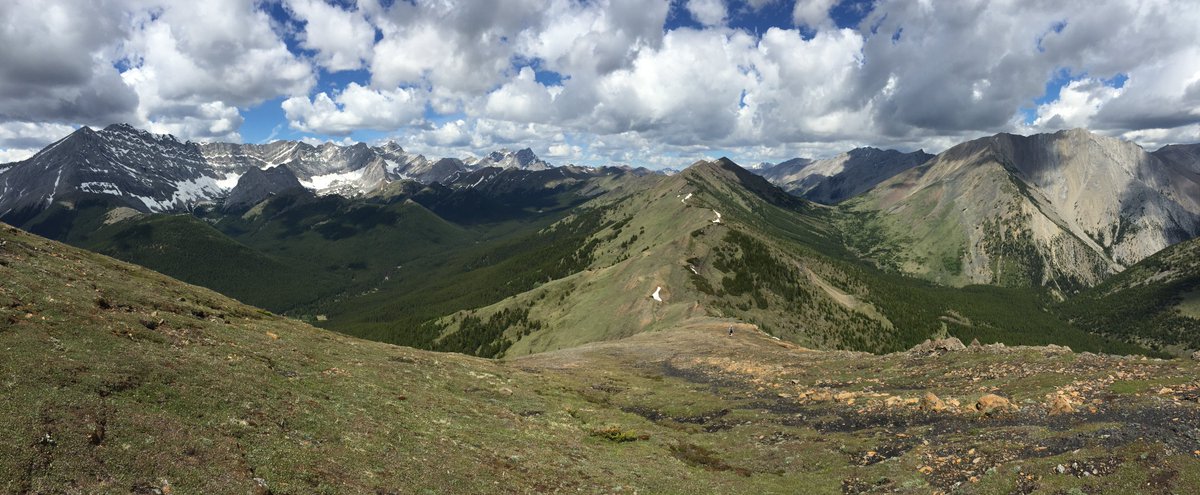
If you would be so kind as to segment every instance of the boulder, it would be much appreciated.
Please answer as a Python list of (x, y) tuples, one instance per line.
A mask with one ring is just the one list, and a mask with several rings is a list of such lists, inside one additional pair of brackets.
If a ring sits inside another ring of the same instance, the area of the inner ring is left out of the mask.
[(937, 353), (961, 351), (967, 348), (958, 338), (953, 337), (943, 338), (944, 339), (928, 340), (914, 347), (908, 352), (915, 353)]

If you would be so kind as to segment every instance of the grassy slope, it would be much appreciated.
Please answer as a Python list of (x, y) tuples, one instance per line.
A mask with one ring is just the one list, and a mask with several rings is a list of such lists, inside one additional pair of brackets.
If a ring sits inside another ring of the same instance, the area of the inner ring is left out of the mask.
[(1174, 352), (1180, 352), (1200, 349), (1200, 316), (1197, 312), (1197, 290), (1200, 286), (1200, 240), (1191, 240), (1168, 248), (1112, 277), (1100, 285), (1066, 301), (1060, 308), (1063, 314), (1082, 328), (1120, 338), (1142, 342)]
[[(752, 493), (860, 493), (864, 491), (998, 493), (1081, 489), (1086, 492), (1191, 492), (1200, 486), (1200, 462), (1191, 454), (1200, 444), (1178, 428), (1200, 420), (1195, 404), (1197, 364), (1065, 354), (1047, 349), (997, 349), (939, 355), (903, 354), (882, 356), (804, 351), (740, 324), (734, 337), (725, 337), (726, 320), (690, 320), (677, 329), (505, 362), (419, 351), (349, 338), (266, 313), (149, 271), (0, 226), (0, 382), (5, 398), (0, 405), (0, 492), (148, 492), (168, 486), (176, 493), (278, 493), (527, 493), (531, 492)], [(927, 390), (967, 404), (986, 390), (1009, 396), (1020, 411), (984, 416), (958, 408), (935, 414), (885, 401), (914, 399)], [(1096, 408), (1065, 416), (1046, 416), (1046, 395), (1060, 391)], [(838, 399), (822, 400), (811, 390), (827, 390)]]
[[(908, 277), (885, 273), (859, 261), (841, 245), (840, 231), (846, 224), (844, 213), (800, 201), (729, 164), (696, 166), (643, 192), (583, 210), (597, 219), (589, 243), (592, 263), (584, 270), (480, 309), (462, 313), (443, 321), (452, 332), (470, 321), (469, 347), (449, 349), (476, 353), (478, 349), (517, 355), (563, 348), (676, 326), (686, 319), (706, 315), (737, 318), (755, 324), (787, 340), (814, 347), (885, 352), (906, 348), (935, 334), (948, 333), (970, 340), (1024, 344), (1065, 344), (1081, 350), (1117, 352), (1145, 352), (1139, 347), (1097, 337), (1075, 329), (1047, 309), (1042, 297), (1037, 291), (988, 287), (946, 288)], [(500, 311), (529, 313), (526, 319), (498, 318)], [(713, 210), (722, 212), (722, 222), (716, 225)], [(658, 287), (663, 303), (650, 297)]]

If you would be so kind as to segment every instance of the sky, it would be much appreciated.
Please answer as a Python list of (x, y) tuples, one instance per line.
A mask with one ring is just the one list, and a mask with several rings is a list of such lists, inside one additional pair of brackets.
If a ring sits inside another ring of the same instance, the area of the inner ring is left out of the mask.
[(22, 159), (83, 125), (99, 127), (118, 122), (195, 141), (267, 142), (275, 139), (380, 143), (390, 140), (431, 157), (480, 155), (496, 149), (529, 147), (551, 163), (620, 164), (680, 168), (699, 158), (728, 156), (744, 164), (800, 157), (827, 157), (860, 146), (939, 152), (959, 142), (1000, 132), (1027, 134), (1079, 127), (1135, 141), (1151, 150), (1169, 143), (1200, 143), (1200, 1), (1180, 0), (207, 0), (5, 0), (0, 3), (0, 163)]

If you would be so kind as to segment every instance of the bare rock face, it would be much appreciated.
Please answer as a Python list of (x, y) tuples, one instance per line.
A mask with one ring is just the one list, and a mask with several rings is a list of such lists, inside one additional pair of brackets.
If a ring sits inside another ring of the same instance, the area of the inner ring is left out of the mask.
[(217, 182), (218, 176), (207, 165), (196, 143), (179, 141), (168, 135), (160, 135), (138, 130), (126, 124), (115, 124), (98, 131), (83, 127), (47, 147), (28, 159), (8, 166), (0, 179), (0, 217), (17, 224), (43, 210), (56, 201), (69, 201), (88, 195), (102, 195), (117, 199), (124, 206), (143, 212), (158, 212), (184, 209), (220, 196), (222, 191)]
[(226, 199), (223, 207), (225, 211), (239, 211), (248, 209), (270, 197), (290, 191), (303, 192), (307, 191), (292, 172), (285, 164), (263, 170), (255, 168), (250, 169), (240, 177), (236, 186), (231, 190)]

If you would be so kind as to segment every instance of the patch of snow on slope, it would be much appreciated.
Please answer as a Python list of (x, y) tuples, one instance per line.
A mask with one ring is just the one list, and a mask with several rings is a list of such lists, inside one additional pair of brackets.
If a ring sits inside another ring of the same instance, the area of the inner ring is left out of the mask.
[(230, 172), (225, 175), (224, 178), (216, 180), (215, 182), (219, 188), (225, 191), (228, 191), (235, 187), (242, 174), (234, 173)]
[(660, 295), (660, 292), (662, 288), (661, 286), (658, 286), (654, 292), (651, 297), (656, 301), (660, 302), (664, 302)]
[(681, 201), (682, 203), (686, 204), (686, 201), (692, 197), (693, 195), (692, 193), (688, 193)]
[(721, 223), (721, 214), (714, 209), (713, 212), (716, 216), (716, 219), (713, 220), (712, 223), (717, 224)]
[(171, 199), (171, 204), (187, 204), (210, 200), (220, 195), (223, 190), (214, 178), (205, 176), (201, 176), (194, 179), (175, 183), (176, 189)]
[(351, 184), (355, 184), (362, 179), (365, 169), (359, 169), (359, 170), (315, 176), (311, 177), (308, 181), (301, 181), (301, 184), (307, 188), (319, 191), (323, 191), (335, 186)]
[(79, 189), (84, 192), (99, 194), (105, 194), (117, 196), (120, 196), (124, 193), (114, 184), (106, 182), (84, 182), (79, 185)]

